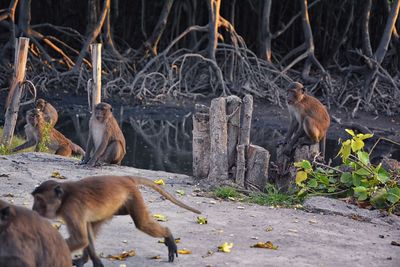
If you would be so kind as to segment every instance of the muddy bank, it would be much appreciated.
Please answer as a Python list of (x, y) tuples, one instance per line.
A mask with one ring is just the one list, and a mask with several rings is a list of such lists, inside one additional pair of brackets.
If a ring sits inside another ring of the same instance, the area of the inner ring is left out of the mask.
[[(116, 217), (102, 229), (96, 242), (97, 251), (103, 255), (118, 254), (125, 250), (135, 249), (137, 255), (122, 262), (102, 259), (106, 266), (162, 266), (287, 266), (400, 266), (400, 247), (391, 245), (391, 241), (400, 241), (400, 223), (397, 217), (389, 219), (377, 217), (370, 220), (356, 220), (360, 216), (342, 216), (337, 210), (340, 205), (332, 204), (336, 208), (333, 213), (329, 213), (330, 205), (321, 205), (320, 209), (313, 209), (318, 213), (311, 213), (300, 210), (275, 208), (242, 203), (221, 201), (200, 196), (201, 191), (196, 185), (196, 181), (189, 176), (164, 172), (158, 172), (127, 167), (106, 166), (94, 169), (77, 166), (77, 160), (40, 153), (26, 153), (9, 156), (0, 156), (0, 195), (2, 199), (12, 201), (16, 204), (31, 207), (32, 199), (29, 193), (40, 182), (50, 179), (53, 171), (58, 171), (69, 180), (76, 180), (90, 175), (105, 174), (127, 174), (144, 176), (155, 180), (161, 178), (166, 182), (165, 188), (184, 202), (201, 210), (208, 219), (208, 224), (200, 225), (196, 223), (196, 215), (180, 208), (161, 198), (157, 193), (146, 188), (141, 190), (153, 214), (162, 214), (168, 216), (168, 221), (160, 223), (168, 226), (176, 238), (182, 238), (178, 248), (192, 251), (191, 255), (180, 255), (173, 264), (167, 262), (167, 248), (157, 240), (137, 230), (128, 216)], [(277, 250), (258, 249), (249, 247), (260, 241), (269, 241), (278, 246)], [(234, 242), (231, 253), (215, 252), (218, 246), (225, 242)], [(177, 195), (176, 190), (184, 190), (185, 196)], [(66, 237), (65, 226), (62, 224), (60, 231)], [(158, 255), (162, 258), (156, 260), (150, 258)], [(351, 209), (353, 213), (357, 214), (357, 210)]]

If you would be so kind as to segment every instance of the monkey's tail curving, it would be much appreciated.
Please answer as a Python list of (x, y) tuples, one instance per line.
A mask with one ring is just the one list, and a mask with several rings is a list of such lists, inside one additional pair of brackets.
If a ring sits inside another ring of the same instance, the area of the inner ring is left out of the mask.
[(202, 213), (198, 210), (193, 208), (183, 203), (177, 199), (172, 195), (156, 184), (152, 181), (148, 179), (140, 177), (132, 176), (127, 176), (132, 179), (138, 183), (144, 185), (153, 189), (169, 200), (176, 205), (193, 212), (198, 214)]

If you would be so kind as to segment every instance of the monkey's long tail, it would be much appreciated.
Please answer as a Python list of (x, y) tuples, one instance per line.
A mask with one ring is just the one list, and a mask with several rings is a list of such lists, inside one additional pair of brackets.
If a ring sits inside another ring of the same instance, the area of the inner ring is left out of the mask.
[(156, 184), (152, 181), (148, 179), (140, 177), (132, 176), (127, 176), (130, 178), (134, 180), (138, 183), (144, 185), (153, 189), (169, 200), (176, 205), (193, 212), (198, 214), (202, 213), (198, 210), (193, 208), (181, 202), (172, 195)]

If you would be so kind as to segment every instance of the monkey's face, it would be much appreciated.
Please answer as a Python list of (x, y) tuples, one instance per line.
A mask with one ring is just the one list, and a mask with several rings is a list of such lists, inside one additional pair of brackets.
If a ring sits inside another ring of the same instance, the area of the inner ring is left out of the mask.
[(35, 127), (37, 126), (39, 122), (42, 118), (42, 114), (39, 110), (35, 109), (27, 112), (26, 119), (28, 123)]
[(292, 105), (302, 100), (304, 96), (304, 89), (303, 85), (297, 82), (296, 82), (289, 84), (287, 91), (286, 100), (289, 105)]
[(96, 120), (97, 120), (102, 123), (111, 115), (112, 109), (111, 105), (110, 105), (106, 103), (100, 103), (96, 105), (95, 110), (95, 114)]
[(55, 219), (57, 216), (57, 212), (61, 206), (64, 193), (63, 189), (62, 189), (61, 185), (53, 181), (48, 181), (43, 183), (32, 192), (34, 199), (34, 203), (32, 209), (40, 214), (40, 215), (49, 219)]
[(36, 101), (35, 108), (41, 111), (43, 111), (46, 105), (46, 101), (42, 99), (39, 99)]

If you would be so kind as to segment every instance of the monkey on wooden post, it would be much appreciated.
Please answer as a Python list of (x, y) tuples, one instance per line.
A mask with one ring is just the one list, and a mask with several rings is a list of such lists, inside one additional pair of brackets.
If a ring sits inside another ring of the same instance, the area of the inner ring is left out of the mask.
[(112, 113), (112, 108), (109, 104), (101, 102), (95, 106), (95, 110), (90, 119), (89, 124), (89, 133), (85, 156), (84, 157), (81, 163), (86, 164), (90, 166), (94, 166), (99, 163), (120, 164), (126, 152), (125, 138), (115, 118)]
[[(65, 221), (70, 236), (66, 240), (71, 251), (83, 248), (89, 252), (94, 248), (90, 238), (94, 238), (99, 230), (100, 226), (105, 222), (109, 220), (115, 215), (130, 215), (138, 229), (154, 237), (164, 237), (165, 244), (168, 248), (168, 258), (170, 262), (174, 261), (174, 255), (178, 256), (176, 243), (172, 234), (168, 228), (162, 226), (154, 220), (150, 214), (139, 189), (139, 185), (144, 185), (153, 189), (169, 200), (173, 203), (192, 212), (200, 214), (201, 212), (181, 202), (162, 188), (150, 180), (145, 178), (132, 176), (94, 176), (82, 179), (78, 181), (60, 183), (56, 181), (52, 180), (45, 181), (32, 192), (34, 199), (33, 209), (43, 216), (50, 219), (60, 217)], [(88, 233), (88, 229), (92, 229), (93, 234)]]
[(12, 205), (4, 201), (0, 200), (0, 266), (9, 267), (70, 267), (72, 262), (71, 255), (67, 245), (65, 241), (58, 231), (45, 219), (35, 212), (25, 208)]
[(50, 126), (52, 125), (46, 126), (43, 113), (37, 109), (27, 111), (26, 118), (27, 123), (24, 128), (27, 141), (23, 144), (13, 149), (12, 151), (15, 152), (34, 146), (35, 146), (35, 151), (38, 152), (40, 144), (46, 141), (45, 139), (48, 139), (48, 144), (44, 144), (50, 149), (54, 150), (56, 155), (67, 156), (71, 156), (72, 153), (79, 154), (83, 156), (85, 152), (81, 147), (75, 144), (61, 133), (55, 129)]
[(288, 110), (290, 115), (290, 124), (286, 135), (284, 141), (285, 146), (284, 150), (285, 154), (291, 154), (297, 146), (317, 144), (319, 141), (320, 145), (321, 154), (324, 158), (325, 152), (325, 148), (326, 134), (330, 124), (330, 118), (326, 107), (317, 99), (305, 93), (304, 86), (300, 83), (294, 82), (289, 85), (287, 91), (287, 98), (286, 96)]
[(43, 99), (39, 98), (41, 99), (37, 99), (35, 103), (35, 108), (39, 110), (44, 113), (44, 118), (46, 122), (51, 124), (52, 127), (55, 127), (54, 126), (58, 120), (58, 114), (56, 109), (48, 102)]

